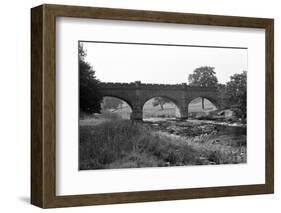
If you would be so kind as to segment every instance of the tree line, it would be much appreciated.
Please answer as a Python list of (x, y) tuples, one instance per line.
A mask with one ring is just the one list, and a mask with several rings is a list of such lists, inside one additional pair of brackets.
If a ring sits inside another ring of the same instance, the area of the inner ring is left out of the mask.
[[(207, 66), (203, 66), (195, 69), (188, 77), (188, 81), (190, 86), (208, 87), (213, 87), (217, 88), (219, 97), (221, 104), (222, 108), (226, 109), (230, 109), (235, 112), (236, 116), (245, 119), (247, 116), (247, 74), (246, 70), (241, 73), (232, 75), (229, 81), (224, 84), (219, 84), (214, 67)], [(79, 96), (80, 112), (89, 114), (96, 113), (100, 113), (101, 107), (101, 103), (103, 98), (99, 90), (99, 80), (96, 78), (94, 69), (89, 63), (85, 61), (85, 56), (88, 55), (80, 42), (78, 49), (79, 61)], [(168, 98), (156, 97), (153, 102), (153, 106), (159, 106), (163, 109), (164, 104), (171, 102)], [(105, 104), (115, 107), (117, 107), (122, 104), (122, 101), (118, 101), (114, 100), (114, 103), (106, 100)], [(202, 107), (204, 110), (204, 97), (202, 97)]]

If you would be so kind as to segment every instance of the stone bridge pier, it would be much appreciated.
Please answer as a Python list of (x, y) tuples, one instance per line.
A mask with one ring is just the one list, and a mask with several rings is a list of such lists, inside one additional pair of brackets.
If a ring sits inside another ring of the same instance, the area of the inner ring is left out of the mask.
[(146, 102), (151, 99), (157, 97), (162, 97), (166, 98), (170, 100), (178, 107), (180, 114), (180, 118), (184, 119), (188, 119), (188, 106), (191, 101), (196, 98), (201, 97), (205, 98), (209, 100), (218, 108), (220, 106), (216, 88), (191, 87), (184, 83), (182, 84), (169, 85), (165, 84), (143, 84), (139, 81), (131, 83), (100, 83), (99, 85), (103, 96), (115, 97), (120, 99), (124, 101), (131, 107), (132, 111), (131, 116), (131, 120), (142, 121), (143, 119), (143, 107)]
[(133, 108), (130, 119), (133, 120), (138, 121), (142, 121), (143, 119), (143, 114), (142, 110), (138, 110), (134, 109)]
[(139, 101), (138, 103), (134, 104), (133, 103), (132, 110), (132, 111), (130, 119), (133, 120), (138, 121), (142, 121), (143, 119), (143, 107)]
[(183, 119), (187, 119), (188, 117), (188, 104), (190, 103), (184, 102), (179, 108), (180, 114), (180, 118)]

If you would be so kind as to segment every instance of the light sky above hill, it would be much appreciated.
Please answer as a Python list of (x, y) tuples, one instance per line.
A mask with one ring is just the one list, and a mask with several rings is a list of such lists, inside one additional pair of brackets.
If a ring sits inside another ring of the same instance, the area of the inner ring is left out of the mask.
[(215, 70), (219, 83), (225, 83), (230, 80), (230, 76), (236, 73), (241, 73), (245, 70), (247, 70), (247, 49), (222, 48), (204, 47), (176, 46), (148, 45), (125, 44), (115, 43), (104, 43), (82, 42), (87, 54), (85, 60), (91, 64), (96, 72), (96, 75), (98, 79), (104, 82), (122, 82), (127, 83), (136, 81), (140, 81), (143, 83), (156, 83), (171, 84), (188, 83), (188, 75), (192, 73), (197, 68), (201, 66), (208, 66), (215, 67)]

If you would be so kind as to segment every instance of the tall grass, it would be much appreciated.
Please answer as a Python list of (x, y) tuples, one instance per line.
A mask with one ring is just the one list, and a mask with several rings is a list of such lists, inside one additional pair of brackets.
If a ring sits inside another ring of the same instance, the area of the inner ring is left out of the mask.
[(160, 136), (154, 133), (147, 127), (135, 122), (122, 120), (117, 120), (113, 122), (106, 122), (97, 126), (84, 126), (80, 127), (80, 144), (79, 149), (80, 169), (91, 169), (112, 168), (129, 167), (162, 166), (173, 165), (192, 164), (196, 163), (195, 152), (188, 144), (181, 147), (178, 145), (173, 145), (167, 137)]
[(214, 150), (204, 147), (204, 145), (194, 146), (190, 143), (181, 139), (172, 139), (167, 136), (159, 134), (148, 127), (140, 123), (127, 120), (116, 120), (112, 121), (108, 121), (96, 126), (80, 126), (79, 166), (80, 170), (93, 169), (116, 168), (156, 167), (167, 166), (194, 165), (205, 164), (211, 164), (212, 161), (214, 164), (223, 163), (237, 163), (229, 156), (233, 152), (224, 152), (226, 151), (221, 149)]

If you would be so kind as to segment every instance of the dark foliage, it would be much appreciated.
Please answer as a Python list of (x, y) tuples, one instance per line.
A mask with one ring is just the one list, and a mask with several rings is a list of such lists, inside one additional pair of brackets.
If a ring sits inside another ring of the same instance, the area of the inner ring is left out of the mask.
[(190, 74), (188, 78), (189, 84), (189, 85), (193, 86), (208, 87), (216, 87), (218, 82), (216, 75), (216, 72), (214, 71), (214, 67), (204, 66), (202, 67), (196, 68), (193, 73), (194, 74)]
[(102, 96), (99, 90), (98, 83), (100, 82), (96, 79), (95, 74), (95, 72), (92, 67), (89, 63), (85, 61), (86, 52), (83, 48), (82, 44), (79, 44), (79, 99), (80, 109), (81, 113), (88, 113), (90, 114), (95, 113), (99, 113), (101, 108), (100, 104), (102, 100)]
[(231, 78), (229, 82), (227, 82), (226, 87), (226, 97), (228, 106), (235, 112), (237, 116), (245, 119), (247, 116), (247, 72), (245, 71), (244, 70), (242, 74), (234, 74)]
[(226, 84), (218, 84), (217, 87), (218, 97), (220, 101), (220, 109), (224, 109), (228, 108), (228, 106), (226, 94)]

